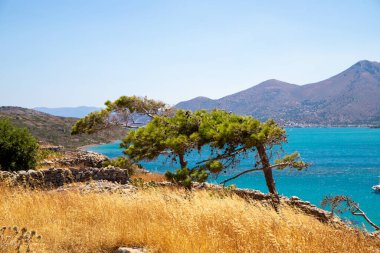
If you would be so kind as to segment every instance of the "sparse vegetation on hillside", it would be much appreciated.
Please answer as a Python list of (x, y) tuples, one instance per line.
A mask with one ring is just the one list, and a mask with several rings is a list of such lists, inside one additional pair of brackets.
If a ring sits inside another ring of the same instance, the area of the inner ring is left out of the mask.
[(75, 136), (71, 136), (71, 128), (77, 120), (76, 118), (67, 118), (54, 116), (29, 109), (17, 107), (0, 107), (0, 118), (7, 118), (14, 124), (19, 127), (26, 127), (40, 142), (56, 145), (61, 145), (67, 148), (74, 148), (87, 145), (104, 143), (120, 139), (125, 135), (127, 131), (119, 127), (115, 127), (110, 131), (102, 131), (93, 135), (83, 134)]
[(145, 247), (151, 252), (179, 253), (198, 252), (345, 252), (378, 252), (380, 241), (374, 238), (368, 238), (358, 231), (332, 227), (289, 207), (283, 207), (279, 214), (270, 207), (260, 202), (248, 202), (236, 196), (224, 196), (205, 191), (189, 192), (160, 189), (151, 189), (143, 190), (129, 196), (114, 194), (81, 194), (73, 192), (32, 192), (15, 190), (2, 187), (0, 191), (0, 225), (26, 227), (42, 235), (42, 240), (33, 245), (33, 250), (40, 253), (51, 252), (71, 253), (88, 252), (112, 252), (117, 247), (124, 245)]

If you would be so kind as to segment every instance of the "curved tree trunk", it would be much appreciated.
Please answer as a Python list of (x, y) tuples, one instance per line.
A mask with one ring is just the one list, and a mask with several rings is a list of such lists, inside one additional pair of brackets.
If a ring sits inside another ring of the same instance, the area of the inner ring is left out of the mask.
[(376, 225), (376, 224), (372, 222), (364, 212), (364, 211), (361, 210), (358, 205), (354, 205), (354, 207), (358, 210), (350, 212), (354, 215), (358, 216), (362, 216), (368, 223), (378, 231), (380, 230), (380, 227)]
[(264, 145), (261, 145), (261, 144), (257, 146), (258, 153), (263, 167), (264, 176), (266, 181), (266, 184), (270, 193), (275, 195), (277, 196), (278, 194), (272, 172), (269, 161)]
[(182, 169), (187, 167), (187, 161), (186, 163), (184, 154), (179, 154), (179, 159), (180, 165)]

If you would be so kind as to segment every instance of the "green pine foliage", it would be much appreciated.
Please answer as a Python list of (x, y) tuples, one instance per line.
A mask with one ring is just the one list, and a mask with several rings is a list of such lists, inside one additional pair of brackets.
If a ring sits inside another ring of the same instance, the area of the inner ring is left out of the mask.
[[(271, 193), (277, 194), (271, 172), (272, 168), (283, 169), (287, 167), (301, 169), (308, 165), (302, 161), (298, 153), (287, 155), (277, 160), (275, 164), (268, 164), (275, 146), (281, 146), (286, 140), (286, 132), (272, 120), (261, 122), (249, 116), (242, 116), (220, 110), (207, 111), (201, 110), (194, 112), (179, 110), (172, 116), (156, 116), (145, 126), (128, 133), (121, 146), (127, 149), (123, 152), (134, 160), (153, 160), (164, 153), (179, 163), (181, 167), (174, 172), (166, 172), (167, 179), (190, 188), (193, 181), (204, 182), (210, 174), (217, 174), (238, 164), (243, 155), (253, 151), (257, 153), (254, 170), (262, 170), (266, 176), (266, 180), (269, 180), (268, 187)], [(207, 144), (211, 149), (211, 154), (209, 158), (203, 161), (199, 161), (195, 167), (190, 169), (187, 165), (186, 155), (195, 150), (201, 151)], [(281, 148), (276, 148), (277, 154), (281, 152)]]
[[(286, 142), (286, 131), (271, 119), (263, 123), (250, 116), (243, 116), (221, 110), (206, 111), (200, 110), (194, 112), (183, 110), (175, 110), (160, 102), (134, 96), (130, 97), (124, 96), (113, 102), (108, 101), (104, 104), (108, 107), (100, 112), (91, 114), (79, 120), (73, 128), (73, 133), (91, 133), (115, 124), (120, 124), (130, 129), (120, 146), (126, 149), (124, 153), (133, 161), (152, 160), (161, 155), (166, 155), (170, 159), (179, 163), (180, 167), (174, 172), (167, 172), (166, 175), (169, 180), (181, 184), (189, 189), (194, 181), (205, 182), (210, 174), (217, 174), (228, 169), (232, 169), (245, 157), (252, 153), (256, 154), (253, 162), (254, 166), (222, 182), (223, 184), (244, 174), (258, 170), (262, 170), (270, 193), (278, 195), (272, 173), (272, 169), (294, 168), (300, 170), (309, 165), (302, 161), (298, 153), (288, 155), (283, 153), (281, 145)], [(193, 168), (189, 167), (186, 158), (189, 153), (195, 150), (202, 151), (206, 146), (211, 150), (210, 157), (197, 163)], [(134, 121), (135, 116), (141, 114), (150, 117), (150, 122), (138, 128)], [(274, 164), (270, 162), (277, 158)]]
[(122, 96), (113, 102), (107, 100), (105, 103), (106, 108), (98, 112), (93, 112), (76, 122), (76, 123), (72, 128), (72, 134), (74, 135), (84, 133), (90, 134), (117, 126), (121, 126), (127, 128), (135, 128), (139, 123), (136, 124), (135, 120), (136, 116), (143, 115), (150, 117), (170, 111), (170, 108), (165, 103), (144, 97), (130, 96)]
[(26, 128), (19, 128), (12, 125), (9, 121), (4, 119), (0, 119), (0, 169), (12, 171), (33, 169), (37, 164), (37, 159), (38, 145), (37, 141), (29, 132)]

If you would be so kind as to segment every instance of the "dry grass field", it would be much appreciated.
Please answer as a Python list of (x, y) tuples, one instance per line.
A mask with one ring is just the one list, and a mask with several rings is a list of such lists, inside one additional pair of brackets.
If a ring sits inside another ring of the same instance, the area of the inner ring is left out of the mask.
[[(366, 237), (360, 233), (323, 224), (314, 219), (284, 206), (278, 214), (272, 209), (258, 202), (248, 202), (236, 196), (222, 196), (203, 191), (188, 193), (179, 190), (159, 189), (145, 189), (129, 196), (114, 194), (82, 194), (70, 192), (27, 191), (0, 187), (0, 226), (25, 228), (29, 231), (35, 230), (43, 239), (31, 241), (30, 248), (36, 252), (71, 252), (112, 252), (119, 246), (142, 246), (153, 252), (177, 253), (182, 252), (316, 252), (380, 252), (380, 240)], [(0, 239), (0, 252), (14, 252), (14, 242), (3, 234)], [(25, 246), (19, 252), (27, 252)]]
[(142, 180), (145, 182), (163, 182), (167, 181), (167, 180), (164, 175), (155, 173), (138, 173), (131, 176), (132, 181), (133, 180), (137, 179)]

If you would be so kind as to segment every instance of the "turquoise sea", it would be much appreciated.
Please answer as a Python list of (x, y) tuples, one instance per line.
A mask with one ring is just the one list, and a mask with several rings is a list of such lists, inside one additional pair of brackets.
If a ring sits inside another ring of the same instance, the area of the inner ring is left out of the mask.
[[(287, 152), (299, 151), (303, 159), (313, 165), (307, 169), (300, 172), (288, 170), (275, 171), (274, 175), (279, 193), (288, 196), (297, 196), (319, 206), (320, 202), (324, 196), (331, 194), (335, 195), (339, 194), (351, 196), (375, 223), (380, 224), (380, 195), (372, 191), (371, 186), (379, 183), (380, 169), (380, 129), (360, 128), (287, 128), (288, 142), (283, 148)], [(262, 172), (256, 172), (242, 176), (231, 183), (238, 187), (256, 189), (267, 192)], [(176, 168), (176, 164), (160, 156), (156, 161), (140, 163), (150, 171), (163, 173), (167, 170), (172, 170)], [(119, 147), (120, 141), (108, 144), (89, 147), (88, 150), (100, 153), (112, 158), (122, 155), (122, 151)], [(210, 182), (219, 182), (224, 178), (235, 174), (244, 169), (250, 168), (253, 163), (249, 157), (241, 162), (230, 174), (224, 174), (216, 178), (211, 178)], [(198, 160), (201, 155), (194, 151), (188, 158), (190, 164)], [(356, 222), (362, 222), (361, 218), (348, 217)]]

